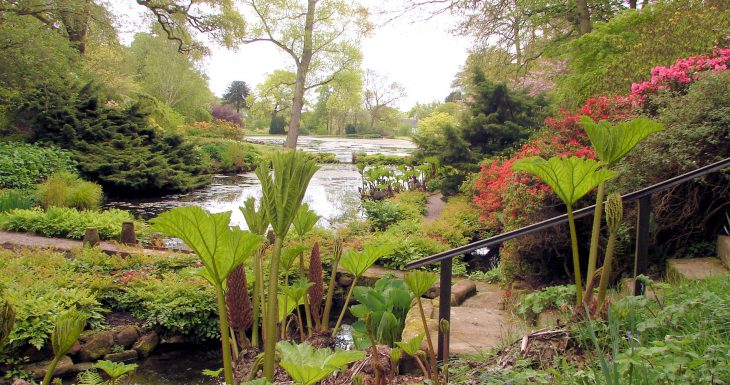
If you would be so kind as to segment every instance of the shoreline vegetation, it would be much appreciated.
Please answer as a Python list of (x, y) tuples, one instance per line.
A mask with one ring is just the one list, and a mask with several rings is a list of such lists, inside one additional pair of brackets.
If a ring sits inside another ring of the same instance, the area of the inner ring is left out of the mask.
[[(457, 32), (476, 42), (443, 98), (399, 110), (406, 99), (406, 85), (366, 67), (359, 43), (380, 17), (356, 2), (209, 1), (180, 8), (177, 0), (135, 3), (152, 23), (122, 44), (117, 16), (105, 1), (67, 0), (54, 2), (15, 1), (0, 9), (0, 232), (0, 385), (119, 385), (137, 383), (135, 373), (169, 349), (204, 350), (198, 383), (237, 385), (472, 385), (718, 385), (730, 383), (730, 175), (725, 169), (652, 195), (647, 270), (638, 271), (635, 255), (639, 210), (620, 197), (730, 156), (730, 2), (717, 0), (615, 1), (578, 0), (570, 8), (548, 2), (451, 1), (438, 12), (412, 1), (404, 15), (450, 13)], [(211, 40), (231, 48), (260, 40), (272, 42), (294, 59), (289, 69), (273, 69), (257, 86), (233, 79), (221, 97), (213, 94), (204, 66)], [(439, 265), (406, 271), (408, 263), (567, 213), (570, 223), (509, 240), (487, 251), (453, 259), (453, 298), (438, 298)], [(137, 218), (128, 211), (104, 206), (116, 198), (166, 210)], [(439, 335), (446, 335), (457, 353), (439, 362)], [(452, 320), (437, 319), (441, 301), (452, 302)], [(597, 203), (592, 217), (573, 218), (573, 212)], [(185, 251), (162, 248), (170, 239), (185, 245)], [(413, 67), (423, 79), (436, 79), (417, 63)], [(343, 215), (324, 212), (323, 199)], [(646, 288), (644, 295), (633, 295), (637, 283)], [(174, 385), (160, 375), (160, 385)]]

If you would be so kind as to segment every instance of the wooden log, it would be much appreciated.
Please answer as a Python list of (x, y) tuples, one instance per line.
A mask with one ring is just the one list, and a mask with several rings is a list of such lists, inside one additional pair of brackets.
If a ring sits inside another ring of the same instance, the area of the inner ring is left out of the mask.
[(125, 221), (122, 225), (121, 238), (120, 240), (122, 244), (133, 245), (137, 245), (137, 240), (135, 231), (134, 222), (130, 221)]
[(83, 244), (85, 245), (96, 246), (100, 243), (100, 239), (98, 231), (98, 229), (94, 227), (90, 227), (86, 228), (85, 233), (83, 239)]

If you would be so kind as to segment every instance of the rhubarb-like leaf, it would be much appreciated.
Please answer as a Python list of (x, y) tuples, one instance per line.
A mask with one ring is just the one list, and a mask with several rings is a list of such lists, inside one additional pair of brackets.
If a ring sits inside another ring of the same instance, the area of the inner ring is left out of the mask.
[(637, 144), (650, 135), (655, 132), (663, 130), (663, 125), (646, 118), (639, 118), (624, 122), (614, 125), (605, 120), (600, 121), (596, 123), (592, 118), (585, 116), (581, 116), (581, 123), (587, 134), (600, 160), (610, 165), (615, 163), (631, 151)]
[(423, 296), (434, 284), (437, 281), (438, 277), (435, 273), (432, 273), (424, 271), (413, 271), (406, 274), (405, 281), (407, 285), (414, 294), (416, 298)]
[(553, 157), (547, 160), (539, 157), (531, 157), (516, 161), (512, 166), (512, 169), (526, 172), (537, 176), (550, 186), (565, 203), (571, 206), (577, 201), (601, 183), (616, 176), (615, 172), (602, 168), (600, 162), (590, 159), (575, 157), (564, 158), (560, 157)]
[(229, 228), (230, 212), (212, 214), (196, 206), (185, 206), (168, 211), (153, 219), (153, 230), (181, 239), (192, 250), (198, 255), (206, 270), (205, 276), (216, 286), (221, 285), (231, 271), (245, 261), (254, 251), (258, 249), (263, 239), (262, 237), (236, 228)]
[(300, 207), (293, 221), (293, 225), (295, 229), (296, 234), (301, 238), (307, 233), (312, 230), (320, 218), (314, 211), (309, 208), (308, 204), (304, 203)]
[(370, 247), (359, 252), (351, 249), (346, 251), (341, 258), (340, 265), (348, 271), (357, 277), (359, 277), (380, 258), (388, 254), (392, 251), (392, 245), (387, 244), (376, 247)]
[(426, 334), (422, 333), (412, 338), (408, 341), (402, 342), (396, 342), (396, 345), (402, 349), (405, 353), (411, 356), (415, 356), (420, 349), (420, 347), (424, 339), (425, 335)]
[(331, 350), (326, 348), (316, 349), (307, 343), (297, 345), (286, 341), (281, 341), (276, 344), (282, 358), (279, 365), (286, 370), (296, 384), (303, 385), (313, 385), (324, 379), (335, 371), (340, 369), (348, 364), (365, 358), (365, 353), (360, 351)]
[(266, 212), (274, 232), (279, 239), (284, 239), (300, 206), (311, 178), (318, 169), (316, 162), (300, 151), (287, 150), (275, 153), (271, 159), (273, 172), (267, 163), (259, 165), (255, 172), (262, 186), (263, 200)]
[(244, 207), (239, 207), (239, 209), (243, 215), (249, 230), (253, 233), (259, 235), (265, 235), (267, 229), (269, 225), (269, 220), (263, 205), (260, 206), (258, 210), (256, 210), (256, 199), (250, 196), (244, 203)]

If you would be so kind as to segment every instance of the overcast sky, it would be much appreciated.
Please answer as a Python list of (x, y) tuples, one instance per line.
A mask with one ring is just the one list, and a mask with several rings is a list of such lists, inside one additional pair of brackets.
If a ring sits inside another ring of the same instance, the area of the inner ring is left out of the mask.
[[(364, 56), (363, 69), (372, 69), (405, 86), (408, 96), (397, 106), (402, 110), (408, 110), (417, 102), (425, 103), (435, 100), (442, 100), (449, 94), (454, 76), (466, 59), (469, 42), (467, 38), (454, 36), (447, 31), (454, 24), (450, 15), (440, 15), (427, 20), (420, 18), (399, 19), (377, 28), (372, 35), (361, 41), (361, 49)], [(242, 46), (236, 52), (220, 47), (212, 47), (212, 54), (205, 60), (204, 69), (209, 78), (210, 87), (215, 94), (220, 96), (232, 80), (243, 80), (254, 87), (264, 80), (266, 74), (276, 69), (286, 68), (292, 60), (271, 43), (259, 42)], [(124, 18), (122, 41), (128, 44), (134, 31), (147, 30), (149, 21), (143, 21), (143, 8), (131, 2), (114, 2), (115, 12)], [(370, 8), (380, 7), (385, 1), (370, 0), (362, 2)], [(374, 16), (373, 21), (379, 24), (384, 17)], [(388, 7), (394, 7), (394, 1), (387, 1)]]

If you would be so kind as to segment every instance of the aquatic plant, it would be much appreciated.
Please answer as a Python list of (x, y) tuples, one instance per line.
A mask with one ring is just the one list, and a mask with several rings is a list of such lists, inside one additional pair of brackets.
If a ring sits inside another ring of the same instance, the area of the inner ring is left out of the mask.
[(342, 368), (348, 364), (365, 358), (364, 352), (358, 351), (331, 350), (327, 348), (317, 349), (313, 348), (309, 343), (297, 344), (290, 343), (286, 341), (280, 341), (276, 346), (281, 354), (281, 360), (279, 364), (292, 378), (296, 384), (303, 385), (312, 385), (317, 383), (337, 370)]
[(72, 307), (58, 316), (55, 322), (53, 331), (51, 337), (51, 345), (53, 350), (54, 356), (50, 364), (46, 369), (46, 374), (41, 385), (49, 385), (56, 367), (61, 358), (70, 350), (77, 341), (79, 336), (86, 325), (87, 320), (87, 316)]
[(571, 238), (573, 264), (576, 287), (576, 302), (579, 307), (582, 303), (582, 288), (581, 271), (576, 230), (573, 215), (573, 204), (603, 182), (615, 177), (616, 173), (601, 167), (603, 163), (590, 159), (586, 159), (573, 156), (568, 158), (554, 157), (547, 160), (539, 157), (532, 157), (519, 160), (513, 163), (512, 169), (526, 172), (540, 178), (551, 188), (566, 205)]
[(607, 202), (605, 206), (607, 226), (609, 230), (609, 236), (606, 248), (605, 257), (602, 269), (597, 300), (600, 308), (605, 299), (609, 279), (611, 274), (615, 247), (618, 232), (622, 223), (623, 215), (623, 207), (621, 195), (616, 192), (609, 194)]
[(203, 267), (198, 273), (204, 277), (214, 286), (216, 292), (222, 347), (224, 370), (225, 383), (233, 384), (232, 363), (229, 328), (226, 308), (224, 284), (229, 274), (239, 266), (255, 251), (259, 248), (263, 240), (261, 236), (235, 228), (229, 228), (231, 212), (212, 214), (196, 206), (188, 206), (173, 209), (162, 214), (153, 220), (153, 229), (167, 235), (179, 238), (200, 257)]
[(426, 333), (421, 333), (407, 341), (400, 342), (396, 342), (396, 345), (404, 352), (415, 359), (419, 367), (423, 373), (425, 378), (430, 378), (430, 375), (423, 362), (419, 356), (420, 347), (422, 343)]
[[(624, 157), (639, 143), (651, 134), (663, 130), (663, 125), (646, 118), (639, 118), (613, 125), (606, 120), (596, 122), (588, 116), (582, 116), (580, 121), (588, 136), (599, 160), (603, 162), (605, 168), (609, 168)], [(591, 287), (590, 283), (593, 279), (596, 269), (599, 242), (599, 238), (605, 193), (605, 181), (598, 185), (594, 214), (587, 272), (587, 286)]]
[(378, 259), (387, 254), (392, 250), (393, 246), (388, 244), (384, 244), (377, 247), (370, 247), (361, 251), (347, 250), (342, 257), (340, 261), (340, 265), (354, 276), (353, 281), (346, 296), (344, 305), (332, 332), (333, 337), (337, 334), (345, 314), (348, 309), (349, 302), (358, 279), (364, 274), (366, 270), (372, 266)]
[(426, 338), (429, 351), (432, 377), (434, 384), (439, 385), (439, 377), (436, 354), (431, 337), (430, 331), (428, 325), (422, 303), (421, 298), (434, 284), (438, 278), (436, 274), (424, 271), (413, 271), (406, 274), (405, 281), (407, 285), (413, 293), (417, 301)]
[(271, 159), (271, 167), (267, 164), (262, 164), (255, 170), (262, 187), (262, 201), (273, 230), (275, 237), (270, 266), (267, 302), (267, 312), (265, 320), (264, 375), (268, 380), (273, 381), (275, 358), (276, 336), (276, 322), (278, 317), (274, 313), (277, 308), (278, 276), (283, 242), (299, 209), (310, 180), (318, 168), (315, 162), (302, 153), (295, 151), (276, 152)]

